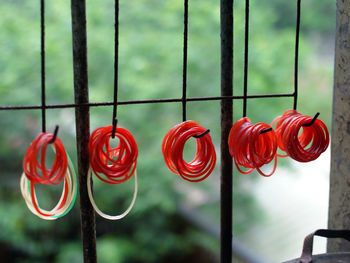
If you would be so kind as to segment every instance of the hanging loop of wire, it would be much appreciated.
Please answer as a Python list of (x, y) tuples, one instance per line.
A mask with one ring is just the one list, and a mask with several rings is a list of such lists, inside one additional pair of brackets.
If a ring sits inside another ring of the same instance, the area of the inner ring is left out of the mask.
[(35, 190), (35, 184), (25, 177), (24, 172), (21, 177), (20, 186), (21, 192), (27, 206), (32, 213), (41, 218), (47, 220), (54, 220), (64, 216), (71, 210), (74, 205), (76, 199), (77, 193), (77, 178), (72, 162), (67, 154), (68, 160), (68, 167), (65, 174), (63, 190), (60, 199), (57, 204), (54, 208), (50, 210), (46, 210), (42, 209), (39, 205), (37, 196)]
[(46, 167), (46, 155), (47, 147), (51, 142), (54, 136), (51, 134), (45, 133), (41, 133), (36, 137), (28, 148), (25, 155), (23, 162), (23, 169), (26, 176), (31, 182), (36, 183), (41, 183), (45, 184), (56, 185), (60, 183), (63, 179), (66, 173), (68, 160), (67, 159), (67, 155), (63, 145), (60, 139), (56, 138), (52, 145), (55, 153), (55, 157), (52, 166), (49, 168)]
[(97, 128), (91, 135), (89, 143), (90, 163), (92, 169), (98, 178), (103, 181), (110, 184), (119, 184), (124, 182), (132, 176), (136, 168), (137, 161), (138, 149), (134, 138), (130, 132), (120, 126), (115, 132), (115, 136), (119, 139), (119, 144), (113, 148), (110, 144), (110, 139), (112, 136), (112, 126)]
[[(198, 182), (203, 180), (209, 176), (215, 167), (216, 161), (216, 156), (215, 149), (213, 145), (211, 137), (208, 131), (197, 123), (193, 121), (187, 121), (177, 125), (170, 129), (163, 140), (162, 147), (163, 156), (166, 164), (170, 171), (180, 176), (184, 179), (191, 182)], [(196, 138), (197, 147), (195, 156), (193, 160), (187, 163), (183, 158), (183, 152), (186, 141), (192, 137)], [(198, 138), (197, 139), (198, 135), (203, 135)]]
[[(77, 186), (77, 181), (75, 172), (71, 161), (64, 148), (62, 143), (58, 137), (51, 144), (51, 142), (55, 135), (45, 133), (41, 133), (36, 137), (27, 150), (24, 158), (23, 165), (24, 172), (21, 177), (21, 184), (20, 182), (22, 196), (23, 196), (28, 207), (32, 213), (45, 220), (53, 220), (63, 216), (69, 212), (73, 206), (76, 198)], [(59, 184), (64, 178), (64, 184), (62, 193), (59, 202), (52, 210), (48, 211), (40, 208), (35, 191), (35, 184), (39, 183), (53, 185)], [(48, 145), (50, 144), (55, 154), (53, 162), (50, 168), (46, 168), (46, 154)]]
[(130, 212), (134, 205), (137, 197), (138, 187), (137, 175), (137, 171), (135, 169), (135, 173), (134, 190), (133, 197), (131, 202), (127, 209), (122, 213), (119, 215), (114, 216), (103, 213), (98, 207), (94, 199), (92, 192), (92, 184), (91, 186), (92, 172), (91, 167), (90, 167), (88, 172), (87, 183), (88, 195), (91, 203), (94, 208), (95, 211), (102, 217), (109, 220), (119, 220), (123, 218)]
[[(130, 132), (119, 126), (114, 135), (118, 138), (119, 142), (116, 147), (112, 147), (110, 143), (113, 127), (109, 126), (107, 127), (102, 127), (95, 130), (90, 137), (89, 144), (90, 166), (88, 174), (88, 192), (91, 203), (97, 213), (104, 218), (111, 220), (117, 220), (122, 218), (128, 214), (132, 208), (135, 202), (137, 194), (137, 178), (136, 171), (138, 151), (137, 145), (134, 138)], [(101, 180), (106, 183), (113, 184), (120, 184), (126, 181), (135, 173), (135, 185), (133, 198), (130, 205), (125, 212), (120, 215), (112, 216), (105, 214), (97, 207), (92, 194), (92, 186), (90, 180), (92, 176), (92, 172)]]
[[(308, 162), (317, 159), (327, 148), (329, 144), (329, 135), (327, 127), (321, 120), (317, 119), (318, 115), (317, 113), (314, 118), (301, 114), (294, 110), (288, 110), (282, 115), (275, 118), (271, 124), (271, 126), (276, 124), (276, 128), (275, 128), (279, 149), (287, 154), (278, 154), (279, 157), (289, 157), (300, 162)], [(301, 129), (302, 129), (300, 136), (299, 134)]]
[[(277, 142), (274, 130), (266, 123), (258, 123), (254, 125), (251, 122), (249, 118), (245, 117), (237, 121), (231, 128), (228, 141), (230, 153), (239, 172), (245, 174), (249, 174), (255, 169), (262, 175), (266, 177), (270, 176), (275, 172), (277, 164), (277, 158), (276, 154), (277, 148)], [(264, 165), (270, 163), (274, 158), (274, 163), (272, 171), (268, 174), (264, 173), (260, 168)], [(244, 171), (239, 167), (242, 166), (250, 170)], [(267, 132), (263, 131), (270, 130)]]

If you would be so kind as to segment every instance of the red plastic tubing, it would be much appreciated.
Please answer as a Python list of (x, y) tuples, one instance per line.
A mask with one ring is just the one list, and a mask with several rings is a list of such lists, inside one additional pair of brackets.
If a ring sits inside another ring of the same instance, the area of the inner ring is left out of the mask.
[[(245, 174), (250, 174), (255, 168), (262, 175), (266, 177), (270, 176), (275, 172), (277, 164), (277, 158), (276, 154), (277, 148), (277, 139), (274, 131), (272, 130), (261, 134), (261, 132), (272, 127), (265, 123), (258, 123), (254, 125), (251, 122), (249, 118), (245, 117), (237, 121), (232, 127), (229, 134), (228, 143), (230, 153), (239, 172)], [(264, 165), (269, 163), (274, 159), (273, 171), (268, 174), (263, 173), (260, 168)], [(244, 171), (239, 167), (242, 166), (250, 170)]]
[(193, 160), (187, 163), (183, 158), (183, 154), (184, 146), (187, 140), (194, 136), (200, 135), (206, 131), (206, 129), (202, 127), (197, 123), (193, 121), (185, 121), (175, 126), (169, 130), (163, 140), (162, 146), (162, 150), (165, 162), (170, 171), (180, 176), (184, 179), (191, 182), (198, 182), (203, 180), (209, 176), (215, 167), (216, 161), (216, 155), (214, 146), (210, 134), (208, 133), (199, 138), (196, 138), (197, 147), (195, 156)]
[(57, 137), (53, 143), (54, 153), (55, 151), (55, 157), (51, 168), (47, 168), (45, 163), (46, 161), (46, 151), (50, 141), (51, 141), (54, 135), (46, 133), (41, 133), (34, 139), (29, 147), (26, 152), (23, 162), (23, 169), (26, 176), (33, 184), (38, 183), (46, 184), (55, 185), (59, 184), (63, 179), (66, 173), (68, 161), (67, 160), (67, 155), (63, 145), (60, 139)]
[[(278, 154), (279, 157), (285, 157), (289, 156), (295, 160), (302, 162), (308, 162), (317, 159), (327, 148), (329, 144), (329, 134), (326, 125), (320, 120), (317, 118), (311, 126), (303, 126), (309, 124), (313, 118), (309, 116), (303, 115), (294, 110), (288, 110), (282, 115), (274, 119), (271, 125), (276, 124), (276, 128), (275, 128), (279, 149), (287, 153), (283, 155)], [(301, 134), (299, 135), (301, 128), (302, 128)]]
[(110, 142), (113, 126), (97, 128), (91, 135), (89, 142), (90, 163), (91, 167), (98, 178), (103, 181), (110, 184), (119, 184), (129, 179), (134, 173), (137, 165), (138, 147), (132, 134), (127, 130), (121, 127), (116, 127), (115, 136), (119, 139), (119, 143), (115, 148), (111, 147)]

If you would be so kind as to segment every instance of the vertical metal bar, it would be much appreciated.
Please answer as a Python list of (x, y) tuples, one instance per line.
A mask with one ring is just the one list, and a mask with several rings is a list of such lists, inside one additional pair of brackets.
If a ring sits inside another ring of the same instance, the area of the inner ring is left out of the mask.
[(243, 117), (247, 117), (247, 100), (248, 80), (248, 66), (249, 60), (248, 62), (249, 46), (249, 0), (245, 0), (245, 28), (244, 55), (244, 76), (243, 83), (244, 81), (243, 89), (244, 93), (243, 106)]
[[(220, 236), (221, 244), (221, 263), (232, 263), (232, 181), (232, 159), (230, 155), (227, 142), (229, 133), (232, 126), (232, 116), (233, 112), (232, 107), (232, 100), (222, 100), (221, 103), (221, 202), (220, 206), (221, 210), (221, 232)], [(233, 0), (220, 0), (220, 7), (221, 55), (221, 96), (233, 96)]]
[(182, 98), (182, 112), (183, 122), (187, 120), (187, 113), (186, 109), (187, 97), (187, 65), (188, 35), (188, 0), (184, 0), (184, 23), (183, 44), (183, 77)]
[(117, 123), (117, 112), (118, 92), (118, 87), (119, 57), (119, 0), (115, 0), (115, 25), (114, 52), (114, 85), (113, 102), (113, 106), (112, 123), (113, 127), (112, 132), (112, 136), (113, 140), (115, 138), (115, 134)]
[(301, 0), (298, 0), (297, 3), (297, 10), (296, 25), (295, 44), (295, 51), (294, 70), (294, 96), (293, 109), (295, 110), (297, 109), (298, 89), (298, 71), (299, 51), (299, 44), (300, 26), (301, 6)]
[(41, 17), (40, 21), (41, 49), (41, 91), (42, 121), (42, 132), (45, 133), (46, 131), (46, 82), (45, 78), (46, 74), (45, 69), (45, 0), (41, 0), (40, 3), (40, 17)]
[[(349, 80), (350, 72), (350, 51), (349, 47), (350, 31), (350, 22), (349, 18), (350, 10), (350, 0), (337, 0), (337, 14), (336, 33), (335, 56), (333, 105), (331, 151), (330, 195), (329, 200), (329, 216), (328, 227), (331, 229), (349, 229), (350, 223), (350, 103), (350, 84)], [(350, 251), (350, 243), (342, 239), (329, 240), (327, 249), (329, 252), (342, 251)]]
[[(88, 197), (87, 186), (87, 176), (89, 165), (88, 143), (90, 130), (89, 115), (89, 106), (84, 107), (76, 107), (75, 111), (76, 121), (76, 133), (77, 143), (78, 165), (79, 187), (80, 198), (81, 226), (83, 245), (83, 254), (85, 263), (97, 263), (96, 242), (96, 233), (95, 214)], [(85, 0), (71, 0), (72, 20), (73, 48), (74, 76), (74, 85), (75, 103), (80, 104), (89, 103), (88, 83), (87, 56), (86, 16), (86, 5)]]

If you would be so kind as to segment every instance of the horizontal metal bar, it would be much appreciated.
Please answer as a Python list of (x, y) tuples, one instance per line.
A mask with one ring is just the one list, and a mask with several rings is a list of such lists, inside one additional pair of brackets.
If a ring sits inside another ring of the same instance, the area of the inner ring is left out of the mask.
[[(67, 108), (86, 107), (109, 106), (113, 106), (113, 102), (96, 102), (98, 103), (74, 104), (56, 104), (46, 105), (45, 108), (48, 109)], [(134, 100), (118, 101), (118, 105), (142, 104), (159, 103), (163, 103), (182, 102), (182, 98), (167, 98), (163, 99), (143, 100)], [(187, 101), (202, 101), (223, 100), (230, 100), (230, 99), (234, 100), (243, 99), (245, 96), (217, 96), (215, 97), (197, 97), (187, 98)], [(44, 106), (36, 105), (25, 105), (23, 106), (0, 106), (0, 110), (29, 110), (42, 109)], [(265, 98), (293, 97), (295, 93), (289, 93), (285, 94), (272, 94), (250, 95), (247, 96), (248, 99)]]

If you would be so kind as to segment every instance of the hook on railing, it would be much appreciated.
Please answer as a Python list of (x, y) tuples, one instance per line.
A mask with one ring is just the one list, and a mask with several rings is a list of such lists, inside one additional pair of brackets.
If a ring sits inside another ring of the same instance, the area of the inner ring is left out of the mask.
[(52, 139), (49, 141), (49, 145), (50, 144), (54, 143), (57, 137), (58, 132), (59, 128), (59, 127), (60, 126), (56, 125), (53, 135)]
[(268, 132), (272, 131), (272, 130), (271, 126), (270, 128), (265, 129), (260, 132), (260, 135)]
[(198, 139), (204, 136), (210, 132), (210, 129), (207, 129), (207, 130), (200, 134), (192, 136), (195, 138)]
[(313, 124), (316, 120), (320, 114), (321, 113), (317, 112), (314, 117), (310, 122), (303, 125), (301, 126), (305, 127), (309, 127), (313, 125)]
[(113, 120), (112, 136), (111, 136), (113, 140), (115, 138), (115, 134), (117, 126), (118, 120), (119, 119), (115, 118)]

